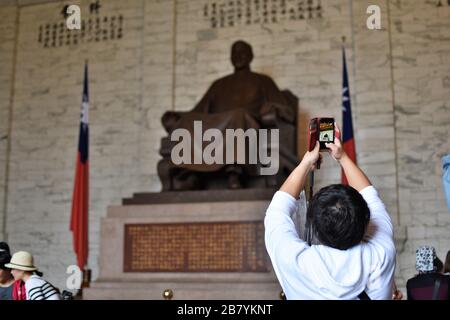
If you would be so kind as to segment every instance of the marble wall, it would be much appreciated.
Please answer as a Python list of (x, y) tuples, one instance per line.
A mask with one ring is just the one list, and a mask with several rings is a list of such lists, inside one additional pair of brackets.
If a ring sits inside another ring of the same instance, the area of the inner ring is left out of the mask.
[(6, 179), (8, 152), (8, 137), (10, 128), (10, 121), (11, 97), (13, 82), (13, 74), (16, 28), (16, 20), (18, 11), (16, 7), (12, 6), (0, 7), (0, 240), (5, 238), (4, 230), (6, 229), (5, 220), (6, 216), (5, 212), (6, 192)]
[(408, 239), (406, 243), (404, 252), (399, 255), (399, 273), (404, 281), (414, 273), (415, 250), (419, 245), (428, 244), (433, 245), (442, 261), (450, 247), (450, 213), (447, 208), (443, 191), (441, 157), (450, 152), (450, 6), (436, 7), (425, 1), (393, 1), (391, 8), (392, 58), (395, 105), (395, 124), (398, 183), (398, 199), (400, 214), (400, 224), (407, 226)]
[[(165, 110), (188, 110), (201, 98), (212, 81), (233, 71), (228, 55), (233, 41), (243, 39), (252, 44), (255, 56), (252, 66), (255, 71), (271, 75), (280, 88), (289, 89), (300, 98), (300, 115), (299, 146), (302, 154), (305, 146), (305, 119), (319, 115), (333, 116), (341, 122), (342, 56), (342, 36), (346, 37), (345, 43), (350, 81), (358, 162), (379, 190), (396, 226), (399, 243), (399, 263), (397, 278), (400, 288), (414, 273), (414, 250), (417, 245), (429, 243), (435, 245), (442, 259), (450, 246), (449, 231), (450, 215), (446, 210), (440, 178), (442, 172), (439, 157), (449, 150), (450, 6), (437, 7), (432, 1), (397, 0), (365, 1), (339, 0), (313, 1), (314, 7), (321, 3), (320, 18), (315, 14), (301, 18), (297, 0), (285, 0), (290, 7), (285, 16), (277, 12), (277, 21), (264, 21), (263, 8), (252, 7), (252, 12), (260, 13), (248, 25), (244, 16), (213, 25), (212, 3), (216, 3), (216, 17), (226, 0), (158, 0), (102, 1), (98, 14), (89, 12), (89, 0), (69, 2), (81, 5), (83, 20), (123, 15), (123, 37), (112, 39), (79, 43), (45, 48), (39, 40), (39, 26), (62, 22), (62, 2), (19, 7), (0, 6), (0, 30), (9, 30), (0, 34), (0, 215), (7, 218), (7, 238), (14, 250), (31, 250), (36, 256), (36, 261), (51, 281), (61, 287), (65, 287), (66, 267), (75, 262), (69, 225), (82, 86), (82, 72), (85, 59), (89, 59), (90, 93), (90, 171), (90, 250), (89, 263), (95, 280), (98, 274), (99, 224), (109, 205), (116, 205), (134, 192), (161, 190), (156, 168), (160, 138), (165, 135), (159, 119)], [(340, 169), (328, 158), (316, 176), (318, 187), (340, 181)], [(381, 7), (382, 30), (370, 30), (366, 28), (367, 8), (372, 3)], [(2, 209), (5, 203), (6, 149), (8, 138), (11, 145), (6, 213)], [(14, 81), (12, 121), (8, 121), (10, 89)], [(268, 5), (281, 6), (282, 0), (267, 0)], [(10, 127), (12, 131), (11, 137), (5, 136)]]

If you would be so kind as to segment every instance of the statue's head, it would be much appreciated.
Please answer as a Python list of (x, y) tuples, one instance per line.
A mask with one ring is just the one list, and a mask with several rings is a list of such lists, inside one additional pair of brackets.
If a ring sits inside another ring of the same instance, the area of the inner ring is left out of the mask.
[(252, 47), (246, 42), (241, 40), (237, 40), (239, 41), (234, 42), (231, 49), (231, 61), (236, 70), (240, 70), (249, 67), (251, 62), (253, 59), (253, 54)]

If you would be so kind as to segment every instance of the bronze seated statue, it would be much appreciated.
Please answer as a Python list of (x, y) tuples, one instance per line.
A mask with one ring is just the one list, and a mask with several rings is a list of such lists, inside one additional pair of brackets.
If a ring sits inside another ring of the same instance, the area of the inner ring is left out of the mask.
[[(213, 83), (199, 103), (191, 111), (185, 112), (167, 111), (162, 118), (162, 123), (169, 136), (162, 138), (161, 143), (160, 153), (163, 158), (158, 162), (158, 174), (162, 183), (163, 191), (182, 190), (215, 189), (263, 188), (279, 186), (298, 162), (297, 155), (297, 118), (298, 98), (288, 90), (280, 91), (274, 81), (268, 76), (250, 71), (250, 64), (253, 58), (252, 46), (243, 41), (238, 41), (233, 44), (231, 51), (231, 60), (235, 69), (234, 73), (217, 80)], [(171, 152), (177, 142), (171, 141), (171, 135), (175, 129), (182, 128), (188, 130), (194, 137), (194, 121), (201, 121), (204, 129), (215, 128), (223, 132), (227, 129), (279, 129), (279, 167), (278, 172), (272, 175), (260, 175), (260, 164), (243, 164), (239, 163), (215, 164), (198, 163), (194, 164), (175, 164), (171, 158)]]

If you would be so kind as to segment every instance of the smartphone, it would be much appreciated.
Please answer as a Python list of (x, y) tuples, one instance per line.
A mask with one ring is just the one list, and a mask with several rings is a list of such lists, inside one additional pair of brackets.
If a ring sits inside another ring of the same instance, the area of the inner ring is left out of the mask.
[(335, 136), (335, 132), (334, 123), (335, 123), (334, 118), (314, 118), (310, 120), (308, 133), (309, 137), (308, 142), (309, 145), (308, 150), (311, 151), (315, 146), (317, 140), (320, 144), (320, 151), (327, 150), (325, 143), (334, 143)]
[(325, 143), (334, 143), (335, 135), (334, 118), (320, 118), (319, 121), (319, 137), (320, 149), (323, 150), (327, 149), (325, 145)]

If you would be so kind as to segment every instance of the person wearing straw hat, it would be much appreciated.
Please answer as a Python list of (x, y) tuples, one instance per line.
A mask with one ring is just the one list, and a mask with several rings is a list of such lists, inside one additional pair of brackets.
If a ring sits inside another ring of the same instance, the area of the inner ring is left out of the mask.
[(34, 264), (33, 256), (29, 253), (24, 251), (18, 251), (12, 257), (10, 263), (4, 265), (12, 270), (10, 271), (15, 279), (25, 281), (26, 295), (27, 300), (61, 300), (61, 297), (57, 289), (48, 282), (41, 278), (42, 274)]

